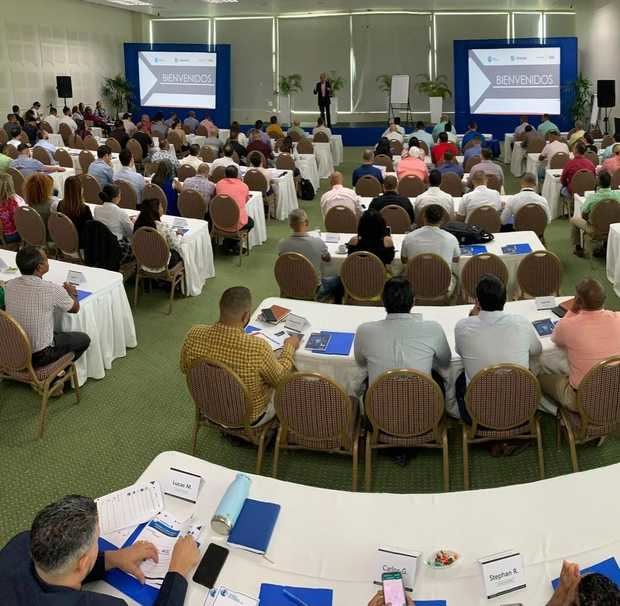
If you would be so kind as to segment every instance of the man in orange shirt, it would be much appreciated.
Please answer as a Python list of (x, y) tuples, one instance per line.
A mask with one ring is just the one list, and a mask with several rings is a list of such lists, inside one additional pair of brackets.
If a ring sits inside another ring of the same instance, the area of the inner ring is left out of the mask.
[[(248, 216), (246, 205), (250, 197), (249, 187), (243, 181), (238, 178), (238, 169), (236, 165), (228, 165), (225, 170), (225, 178), (221, 179), (217, 182), (215, 192), (216, 196), (223, 195), (230, 196), (235, 202), (239, 209), (239, 219), (237, 225), (233, 228), (237, 231), (250, 231), (254, 225), (253, 219)], [(238, 241), (232, 239), (224, 238), (224, 247), (229, 254), (238, 254)]]
[(424, 152), (419, 147), (412, 146), (409, 150), (409, 155), (400, 161), (396, 168), (398, 179), (400, 180), (409, 175), (416, 176), (424, 182), (428, 182), (428, 168), (423, 158)]
[(448, 134), (444, 131), (438, 135), (438, 143), (432, 148), (431, 152), (431, 156), (434, 164), (439, 164), (443, 158), (446, 151), (452, 153), (454, 157), (459, 154), (457, 146), (453, 143), (449, 142)]
[(543, 392), (571, 411), (576, 411), (576, 391), (585, 375), (598, 363), (612, 356), (620, 355), (620, 313), (603, 309), (606, 295), (602, 285), (595, 279), (585, 278), (576, 286), (576, 295), (572, 309), (557, 324), (551, 338), (556, 345), (566, 351), (570, 373), (569, 376), (556, 374), (542, 374), (538, 377)]

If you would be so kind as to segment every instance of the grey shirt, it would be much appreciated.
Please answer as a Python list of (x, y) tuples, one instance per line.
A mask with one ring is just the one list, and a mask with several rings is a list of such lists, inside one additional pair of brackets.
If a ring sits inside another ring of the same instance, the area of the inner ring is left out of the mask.
[(367, 367), (370, 385), (384, 371), (395, 369), (412, 369), (430, 375), (433, 366), (445, 368), (451, 363), (451, 351), (444, 332), (440, 324), (434, 321), (424, 321), (421, 314), (398, 313), (386, 315), (386, 319), (362, 324), (358, 328), (354, 343), (354, 353), (357, 364)]
[(328, 257), (329, 253), (325, 242), (320, 238), (306, 234), (300, 235), (293, 234), (288, 238), (281, 241), (278, 247), (278, 253), (281, 254), (292, 252), (301, 254), (309, 260), (315, 268), (320, 277), (321, 274), (321, 263), (323, 259)]

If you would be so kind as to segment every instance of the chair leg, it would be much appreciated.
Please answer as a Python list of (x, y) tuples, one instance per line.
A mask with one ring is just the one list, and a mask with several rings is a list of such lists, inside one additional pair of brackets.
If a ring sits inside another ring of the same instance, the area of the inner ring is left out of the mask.
[(50, 386), (46, 385), (43, 392), (41, 406), (40, 416), (38, 429), (37, 436), (38, 439), (42, 438), (44, 432), (49, 398), (50, 394)]
[(355, 493), (357, 491), (358, 481), (358, 467), (359, 445), (359, 435), (355, 440), (353, 444), (352, 455), (352, 489)]
[(197, 444), (197, 440), (199, 429), (199, 423), (197, 419), (196, 420), (194, 426), (193, 432), (192, 447), (192, 455), (195, 455)]
[(134, 301), (134, 307), (136, 307), (138, 302), (139, 286), (140, 279), (139, 270), (138, 270), (136, 274), (135, 280)]
[(562, 441), (562, 431), (561, 418), (559, 410), (558, 411), (556, 415), (556, 449), (560, 449)]
[(468, 442), (467, 429), (465, 425), (463, 425), (463, 470), (464, 486), (464, 490), (468, 490), (470, 485), (469, 460)]
[(449, 456), (448, 445), (447, 430), (444, 431), (442, 438), (442, 446), (443, 468), (443, 478), (444, 492), (449, 492)]
[(277, 434), (275, 443), (274, 448), (274, 455), (272, 475), (275, 479), (277, 476), (279, 462), (280, 450), (280, 444), (282, 433), (281, 427), (279, 427)]
[(170, 290), (169, 303), (167, 315), (171, 315), (174, 296), (175, 286), (175, 281), (171, 279), (170, 286)]
[(366, 493), (371, 491), (372, 478), (372, 448), (370, 436), (367, 434), (365, 446), (365, 489)]
[(261, 476), (261, 470), (263, 461), (264, 453), (265, 440), (267, 433), (266, 429), (265, 431), (261, 432), (258, 442), (257, 458), (256, 467), (256, 474)]
[(81, 398), (80, 390), (79, 381), (77, 373), (77, 369), (73, 363), (71, 370), (71, 382), (73, 386), (75, 392), (76, 398), (76, 403), (80, 403), (80, 396)]
[(572, 429), (568, 423), (565, 424), (569, 445), (570, 454), (573, 472), (578, 472), (579, 470), (576, 448), (575, 438)]
[(540, 479), (544, 481), (545, 475), (544, 460), (544, 456), (542, 438), (542, 434), (540, 425), (540, 421), (537, 417), (535, 422), (536, 426), (536, 435), (538, 451), (538, 459), (540, 474)]

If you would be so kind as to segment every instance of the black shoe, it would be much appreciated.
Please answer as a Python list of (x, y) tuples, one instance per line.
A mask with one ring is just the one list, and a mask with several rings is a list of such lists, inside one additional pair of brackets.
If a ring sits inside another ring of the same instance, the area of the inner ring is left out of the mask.
[(574, 248), (573, 254), (581, 258), (583, 258), (585, 255), (584, 250), (582, 247), (578, 246)]

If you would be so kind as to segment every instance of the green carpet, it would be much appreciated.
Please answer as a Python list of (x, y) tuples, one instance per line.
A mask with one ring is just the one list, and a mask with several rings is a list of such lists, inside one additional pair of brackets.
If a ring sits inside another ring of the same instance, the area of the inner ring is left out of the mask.
[[(194, 408), (178, 366), (180, 348), (186, 331), (195, 323), (211, 323), (217, 318), (217, 302), (223, 290), (234, 285), (247, 285), (252, 291), (256, 306), (263, 298), (279, 294), (272, 272), (276, 243), (289, 232), (286, 224), (273, 221), (268, 224), (269, 241), (253, 250), (240, 269), (235, 259), (216, 253), (216, 278), (209, 281), (200, 297), (175, 300), (172, 317), (166, 316), (167, 294), (157, 290), (143, 295), (134, 313), (139, 346), (115, 362), (103, 381), (89, 380), (82, 390), (82, 402), (77, 406), (72, 394), (51, 402), (45, 436), (40, 440), (34, 439), (40, 402), (29, 388), (4, 381), (0, 386), (0, 459), (2, 463), (2, 489), (0, 493), (0, 544), (22, 528), (29, 526), (33, 514), (48, 502), (66, 493), (79, 493), (97, 496), (132, 483), (158, 453), (171, 449), (190, 453)], [(441, 492), (441, 455), (434, 451), (414, 451), (407, 467), (400, 467), (386, 454), (375, 455), (373, 490), (389, 492)], [(350, 458), (297, 452), (283, 454), (279, 477), (286, 480), (334, 489), (350, 489), (351, 473)], [(474, 448), (471, 456), (472, 488), (483, 488), (537, 480), (536, 448), (532, 447), (513, 457), (493, 460), (484, 448)], [(564, 265), (563, 294), (572, 294), (575, 283), (584, 275), (596, 276), (609, 290), (608, 307), (620, 310), (620, 303), (606, 281), (604, 259), (582, 260), (571, 255), (567, 220), (557, 220), (549, 227), (546, 238), (548, 247), (559, 255)], [(253, 472), (256, 452), (252, 447), (235, 444), (215, 431), (202, 429), (197, 455), (217, 464)], [(555, 450), (555, 421), (547, 416), (543, 421), (547, 478), (571, 472), (567, 445)], [(586, 446), (579, 449), (580, 466), (583, 470), (620, 461), (620, 441), (609, 438), (601, 447)], [(450, 430), (450, 475), (452, 491), (462, 489), (462, 453), (459, 427)], [(361, 148), (347, 148), (341, 169), (348, 181), (361, 155)], [(322, 224), (317, 200), (300, 204), (309, 212), (312, 227)], [(272, 451), (269, 447), (263, 473), (271, 474)], [(515, 180), (508, 176), (506, 188), (509, 194), (518, 189)]]

